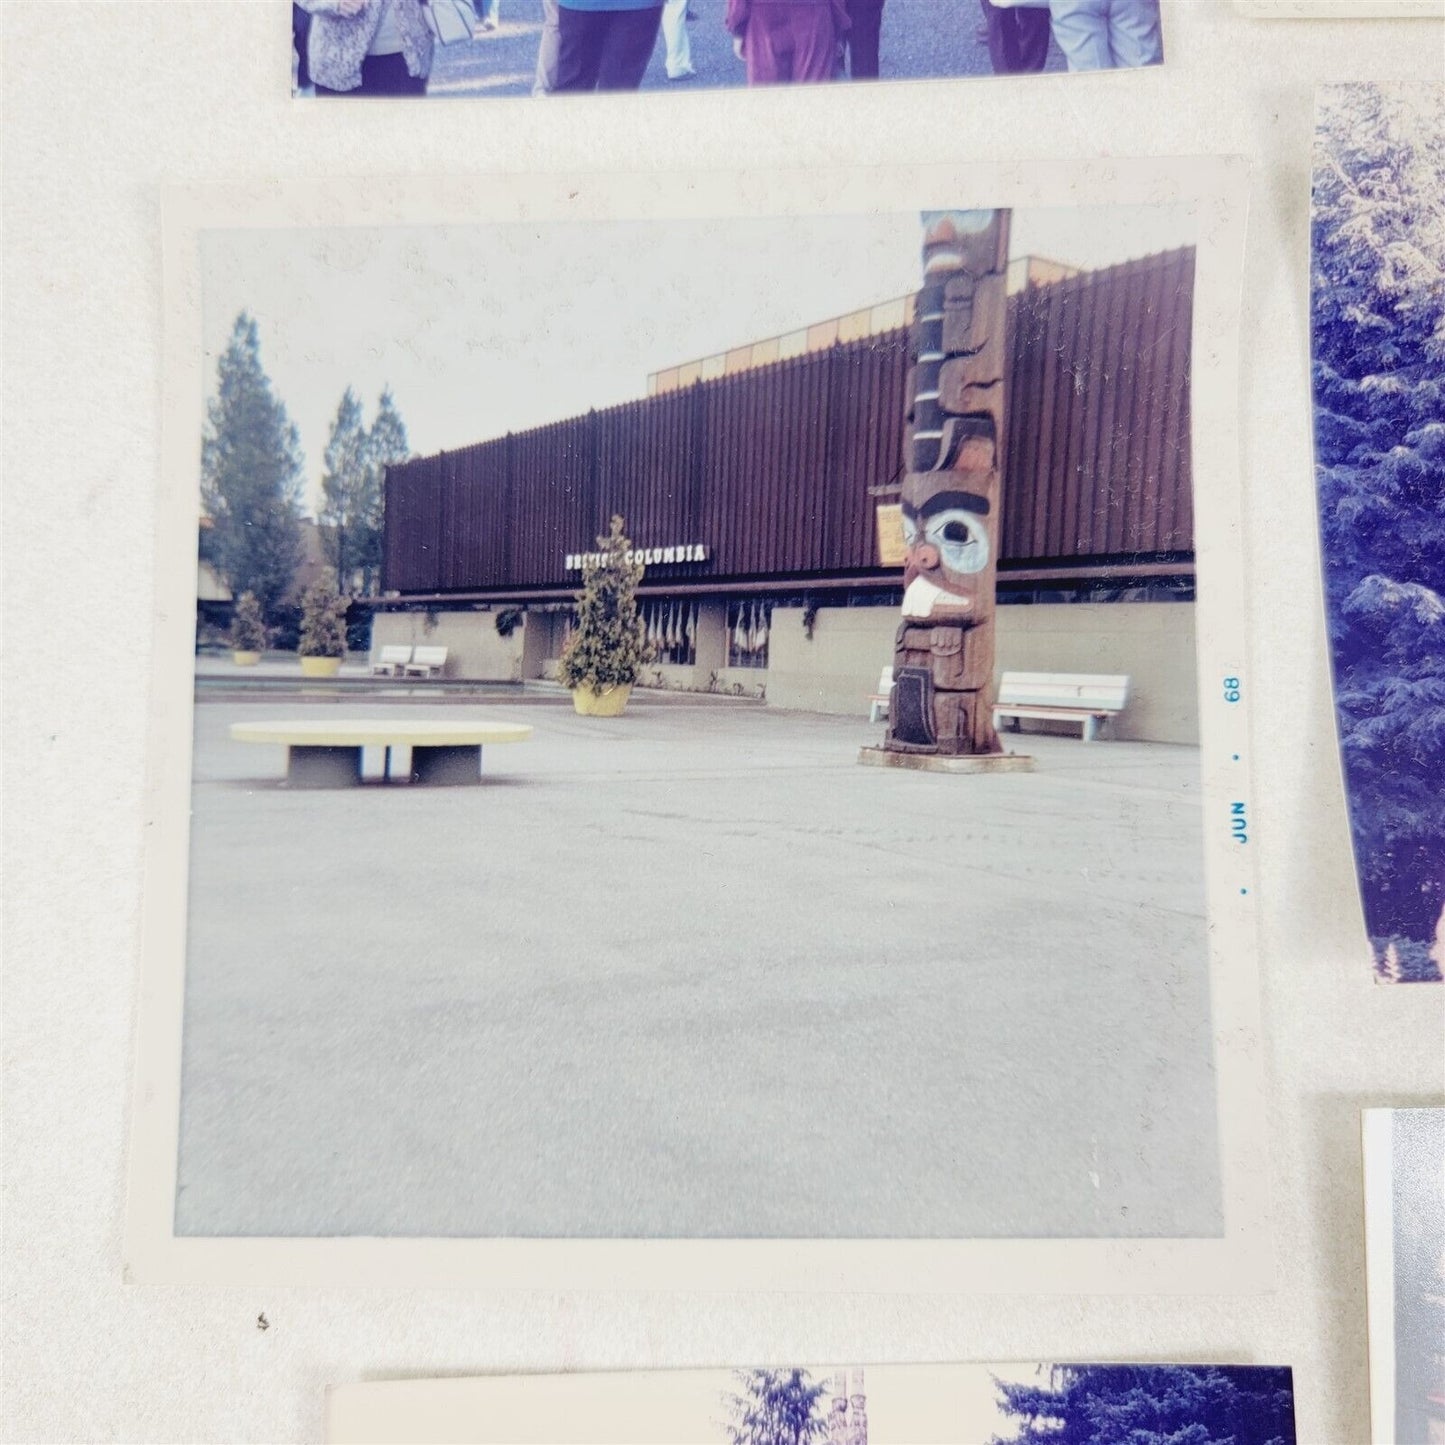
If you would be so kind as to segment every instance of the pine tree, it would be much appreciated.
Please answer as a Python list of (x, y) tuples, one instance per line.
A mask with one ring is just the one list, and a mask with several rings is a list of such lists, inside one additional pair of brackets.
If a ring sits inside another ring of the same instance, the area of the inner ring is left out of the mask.
[(344, 657), (346, 649), (345, 617), (349, 603), (337, 590), (334, 573), (328, 567), (303, 596), (301, 634), (298, 652), (300, 656), (325, 657)]
[(362, 564), (368, 518), (365, 514), (370, 467), (368, 442), (360, 400), (348, 385), (339, 403), (325, 451), (322, 482), (323, 502), (319, 519), (323, 528), (329, 558), (343, 591), (351, 591), (354, 574)]
[(1445, 412), (1445, 94), (1438, 89), (1351, 84), (1331, 88), (1319, 113), (1314, 190), (1312, 321), (1316, 451), (1327, 608), (1340, 738), (1350, 796), (1352, 832), (1367, 924), (1381, 975), (1408, 980), (1441, 976), (1432, 948), (1445, 904)]
[(387, 386), (380, 395), (376, 418), (367, 436), (367, 469), (366, 484), (359, 502), (358, 517), (360, 524), (360, 564), (365, 574), (367, 591), (371, 592), (378, 588), (382, 558), (386, 467), (408, 459), (410, 452), (407, 430), (397, 408), (391, 390)]
[(263, 652), (267, 643), (267, 634), (259, 603), (254, 594), (248, 591), (243, 593), (236, 601), (233, 611), (229, 640), (233, 650), (241, 652)]
[(1052, 1367), (1048, 1385), (1038, 1386), (996, 1381), (1002, 1414), (1020, 1422), (1016, 1435), (995, 1438), (991, 1445), (1295, 1445), (1290, 1372), (1286, 1369), (1234, 1369), (1217, 1367), (1064, 1365)]
[(627, 560), (633, 546), (624, 533), (624, 520), (619, 516), (611, 517), (609, 535), (597, 539), (598, 557), (585, 560), (583, 571), (583, 588), (576, 601), (576, 624), (560, 660), (559, 679), (569, 688), (589, 687), (594, 693), (635, 682), (644, 663), (650, 660), (651, 651), (645, 639), (635, 593), (646, 569), (638, 560)]
[(253, 592), (266, 619), (270, 620), (291, 588), (303, 552), (299, 529), (302, 462), (298, 435), (261, 364), (258, 331), (254, 320), (244, 312), (237, 317), (228, 346), (219, 361), (217, 393), (209, 400), (202, 449), (202, 500), (212, 525), (201, 532), (202, 558), (212, 563), (235, 595)]
[(732, 1418), (727, 1425), (729, 1445), (812, 1445), (826, 1439), (827, 1423), (818, 1405), (828, 1391), (824, 1383), (813, 1383), (807, 1372), (799, 1369), (781, 1370), (755, 1369), (737, 1372), (739, 1391), (727, 1398)]

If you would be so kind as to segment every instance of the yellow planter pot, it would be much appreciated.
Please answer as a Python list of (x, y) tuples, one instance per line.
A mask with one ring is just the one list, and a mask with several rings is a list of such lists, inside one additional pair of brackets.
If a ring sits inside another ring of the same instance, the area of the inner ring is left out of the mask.
[(261, 658), (261, 653), (257, 651), (233, 650), (232, 656), (234, 665), (243, 667), (257, 665)]
[(334, 657), (302, 656), (300, 660), (302, 675), (309, 677), (332, 677), (338, 674), (342, 659)]
[(632, 688), (631, 684), (608, 687), (598, 694), (587, 686), (571, 689), (575, 712), (589, 716), (614, 717), (622, 714), (627, 704)]

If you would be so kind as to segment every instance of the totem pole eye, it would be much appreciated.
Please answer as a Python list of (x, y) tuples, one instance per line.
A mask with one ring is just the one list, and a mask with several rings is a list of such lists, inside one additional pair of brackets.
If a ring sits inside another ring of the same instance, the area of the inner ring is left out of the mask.
[(989, 546), (987, 533), (983, 520), (970, 512), (951, 508), (930, 520), (927, 530), (928, 539), (938, 547), (942, 566), (956, 573), (975, 573), (985, 569), (989, 558)]

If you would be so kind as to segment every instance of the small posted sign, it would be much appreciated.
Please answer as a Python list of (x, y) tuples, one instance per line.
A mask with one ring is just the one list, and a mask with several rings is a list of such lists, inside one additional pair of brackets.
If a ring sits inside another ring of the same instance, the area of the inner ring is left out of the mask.
[(901, 505), (897, 503), (881, 503), (876, 506), (876, 518), (879, 564), (886, 567), (903, 567), (905, 560), (906, 549), (903, 532)]

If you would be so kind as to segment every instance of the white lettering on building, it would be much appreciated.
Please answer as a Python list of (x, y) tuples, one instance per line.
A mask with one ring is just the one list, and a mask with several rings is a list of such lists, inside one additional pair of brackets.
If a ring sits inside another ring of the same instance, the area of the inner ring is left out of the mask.
[[(690, 544), (629, 550), (622, 555), (626, 564), (640, 563), (644, 566), (677, 563), (701, 563), (708, 560), (709, 552), (705, 544)], [(596, 552), (566, 554), (564, 558), (564, 571), (578, 571), (587, 566), (603, 565), (606, 559), (604, 554)]]

